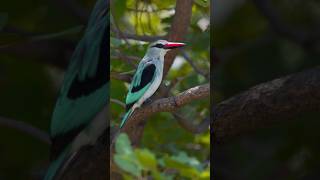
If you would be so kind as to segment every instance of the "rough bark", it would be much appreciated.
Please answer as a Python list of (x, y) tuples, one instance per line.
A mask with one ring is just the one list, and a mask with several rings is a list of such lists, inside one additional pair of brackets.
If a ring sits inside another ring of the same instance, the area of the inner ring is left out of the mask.
[(222, 142), (233, 137), (256, 129), (260, 127), (267, 127), (278, 122), (291, 119), (301, 113), (314, 112), (320, 112), (320, 68), (318, 67), (313, 69), (294, 74), (267, 82), (256, 86), (238, 95), (232, 97), (218, 104), (215, 110), (215, 119), (212, 130), (214, 130), (215, 142)]
[(80, 151), (75, 159), (72, 163), (68, 168), (60, 179), (63, 180), (87, 180), (91, 179), (98, 180), (104, 180), (109, 179), (108, 177), (109, 171), (109, 167), (107, 162), (109, 161), (108, 152), (109, 150), (107, 140), (108, 135), (107, 131), (94, 146), (88, 146), (84, 148)]
[(128, 120), (126, 125), (123, 129), (123, 131), (127, 131), (128, 134), (136, 132), (128, 129), (133, 128), (136, 123), (137, 124), (144, 119), (155, 113), (160, 112), (171, 112), (175, 111), (179, 108), (195, 100), (202, 99), (208, 97), (209, 97), (210, 92), (210, 88), (209, 84), (204, 84), (206, 85), (202, 85), (191, 88), (181, 93), (176, 96), (169, 97), (156, 100), (149, 105), (144, 106), (141, 108), (136, 110)]
[[(182, 41), (187, 33), (188, 28), (190, 24), (192, 12), (192, 7), (193, 1), (191, 0), (177, 0), (176, 3), (175, 14), (168, 37), (169, 42), (170, 41)], [(170, 68), (177, 54), (177, 50), (173, 50), (166, 55), (164, 70), (164, 75), (166, 75)]]

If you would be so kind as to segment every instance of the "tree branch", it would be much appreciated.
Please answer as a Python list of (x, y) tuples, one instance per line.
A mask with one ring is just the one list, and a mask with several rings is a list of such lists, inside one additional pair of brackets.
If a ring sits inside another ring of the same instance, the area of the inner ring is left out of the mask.
[(4, 117), (0, 117), (0, 125), (6, 126), (20, 131), (30, 135), (43, 142), (46, 144), (50, 145), (51, 143), (51, 141), (49, 135), (45, 132), (30, 125), (24, 122), (15, 120), (13, 119), (6, 118)]
[(114, 79), (130, 83), (132, 79), (132, 76), (128, 74), (121, 73), (115, 72), (110, 72), (110, 76), (113, 80)]
[(209, 78), (209, 73), (208, 73), (196, 66), (197, 65), (193, 62), (185, 51), (182, 51), (182, 54), (185, 59), (191, 66), (194, 70), (195, 72), (201, 75), (208, 80)]
[[(140, 119), (144, 119), (155, 113), (160, 112), (170, 112), (174, 111), (183, 106), (195, 100), (201, 99), (205, 98), (209, 96), (210, 87), (209, 84), (204, 84), (206, 85), (202, 85), (191, 88), (181, 93), (176, 96), (171, 96), (173, 97), (159, 99), (155, 101), (151, 104), (144, 107), (140, 109), (137, 109), (128, 120), (128, 122), (137, 123)], [(129, 127), (131, 123), (127, 123), (127, 127)]]
[[(177, 0), (176, 3), (175, 13), (171, 27), (168, 37), (169, 42), (170, 41), (182, 41), (186, 34), (189, 26), (190, 24), (192, 12), (192, 7), (193, 1), (191, 0)], [(166, 61), (164, 68), (164, 76), (166, 75), (170, 68), (176, 56), (178, 51), (174, 50), (169, 52), (168, 53), (165, 58), (166, 58), (165, 63)]]
[(176, 112), (173, 112), (172, 114), (178, 122), (180, 126), (189, 131), (195, 134), (197, 134), (205, 132), (207, 130), (208, 130), (210, 122), (210, 118), (208, 117), (206, 118), (200, 123), (199, 124), (191, 123), (193, 121), (189, 120)]
[(149, 10), (151, 9), (145, 9), (143, 10), (139, 9), (127, 8), (127, 10), (135, 12), (150, 13), (157, 13), (161, 11), (171, 11), (175, 9), (172, 8), (167, 8), (159, 9), (155, 9)]
[(134, 56), (125, 55), (119, 52), (120, 53), (115, 53), (115, 55), (110, 57), (112, 58), (110, 59), (123, 59), (129, 61), (138, 61), (142, 59), (138, 58), (140, 57)]
[(142, 106), (142, 107), (135, 110), (134, 112), (127, 121), (126, 125), (121, 129), (121, 133), (123, 131), (127, 133), (132, 140), (132, 142), (137, 142), (137, 137), (141, 137), (141, 132), (133, 130), (134, 129), (141, 124), (145, 125), (146, 119), (146, 118), (151, 116), (153, 114), (160, 112), (171, 112), (175, 111), (179, 108), (195, 100), (203, 99), (204, 98), (208, 97), (210, 92), (210, 88), (209, 84), (206, 84), (198, 86), (189, 89), (175, 96), (173, 96), (156, 100), (150, 104)]
[(112, 59), (119, 59), (123, 60), (128, 64), (134, 68), (137, 68), (137, 63), (133, 63), (133, 61), (137, 61), (141, 59), (135, 56), (131, 56), (125, 55), (123, 53), (115, 51), (114, 54), (116, 55), (112, 55), (111, 58)]
[(296, 116), (301, 113), (314, 112), (320, 112), (320, 68), (319, 67), (294, 74), (267, 82), (256, 86), (247, 91), (226, 100), (218, 104), (215, 111), (215, 120), (213, 123), (213, 129), (216, 142), (220, 142), (232, 137), (237, 136), (246, 132), (254, 130), (260, 127), (265, 127), (279, 121), (288, 120)]
[(92, 179), (97, 180), (104, 180), (108, 179), (109, 168), (109, 164), (107, 163), (109, 160), (108, 153), (109, 155), (109, 148), (107, 144), (107, 139), (109, 135), (107, 130), (104, 135), (102, 135), (100, 139), (96, 142), (94, 146), (88, 146), (83, 148), (77, 153), (77, 157), (68, 168), (69, 169), (63, 173), (61, 180), (73, 180), (77, 179), (82, 180)]
[(117, 104), (124, 108), (125, 108), (126, 105), (124, 105), (126, 104), (121, 101), (117, 99), (110, 98), (110, 102)]

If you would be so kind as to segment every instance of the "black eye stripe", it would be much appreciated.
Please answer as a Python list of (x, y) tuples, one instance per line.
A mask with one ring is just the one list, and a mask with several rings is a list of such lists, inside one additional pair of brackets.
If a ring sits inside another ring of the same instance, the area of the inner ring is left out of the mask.
[(151, 47), (163, 48), (164, 46), (165, 45), (159, 43), (154, 45)]

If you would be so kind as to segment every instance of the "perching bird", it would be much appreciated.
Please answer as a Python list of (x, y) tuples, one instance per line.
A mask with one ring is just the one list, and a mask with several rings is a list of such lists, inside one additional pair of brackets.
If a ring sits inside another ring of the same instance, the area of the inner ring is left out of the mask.
[(51, 120), (50, 133), (52, 140), (52, 162), (48, 169), (44, 180), (49, 180), (58, 179), (73, 158), (81, 148), (87, 145), (93, 145), (97, 140), (105, 131), (107, 127), (107, 111), (109, 99), (109, 33), (109, 0), (98, 0), (91, 15), (83, 37), (77, 46), (71, 58), (70, 63), (64, 77), (63, 85), (60, 91)]
[(122, 119), (120, 126), (122, 128), (126, 121), (134, 111), (135, 109), (139, 107), (150, 97), (154, 94), (160, 85), (162, 80), (164, 63), (164, 57), (167, 52), (172, 49), (184, 46), (186, 45), (183, 43), (173, 42), (169, 42), (165, 40), (159, 40), (150, 44), (147, 51), (145, 55), (139, 64), (129, 88), (129, 91), (126, 97), (126, 113)]

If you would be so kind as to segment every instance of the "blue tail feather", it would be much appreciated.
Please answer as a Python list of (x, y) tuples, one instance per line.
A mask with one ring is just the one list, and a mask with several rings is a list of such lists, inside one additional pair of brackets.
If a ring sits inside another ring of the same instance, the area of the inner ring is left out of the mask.
[(133, 112), (132, 109), (129, 109), (126, 113), (122, 119), (122, 121), (120, 125), (120, 128), (122, 128), (125, 123), (132, 113)]
[(51, 163), (48, 169), (45, 177), (44, 180), (53, 180), (56, 175), (58, 171), (62, 165), (65, 159), (67, 152), (68, 151), (63, 151), (58, 157), (58, 158)]

